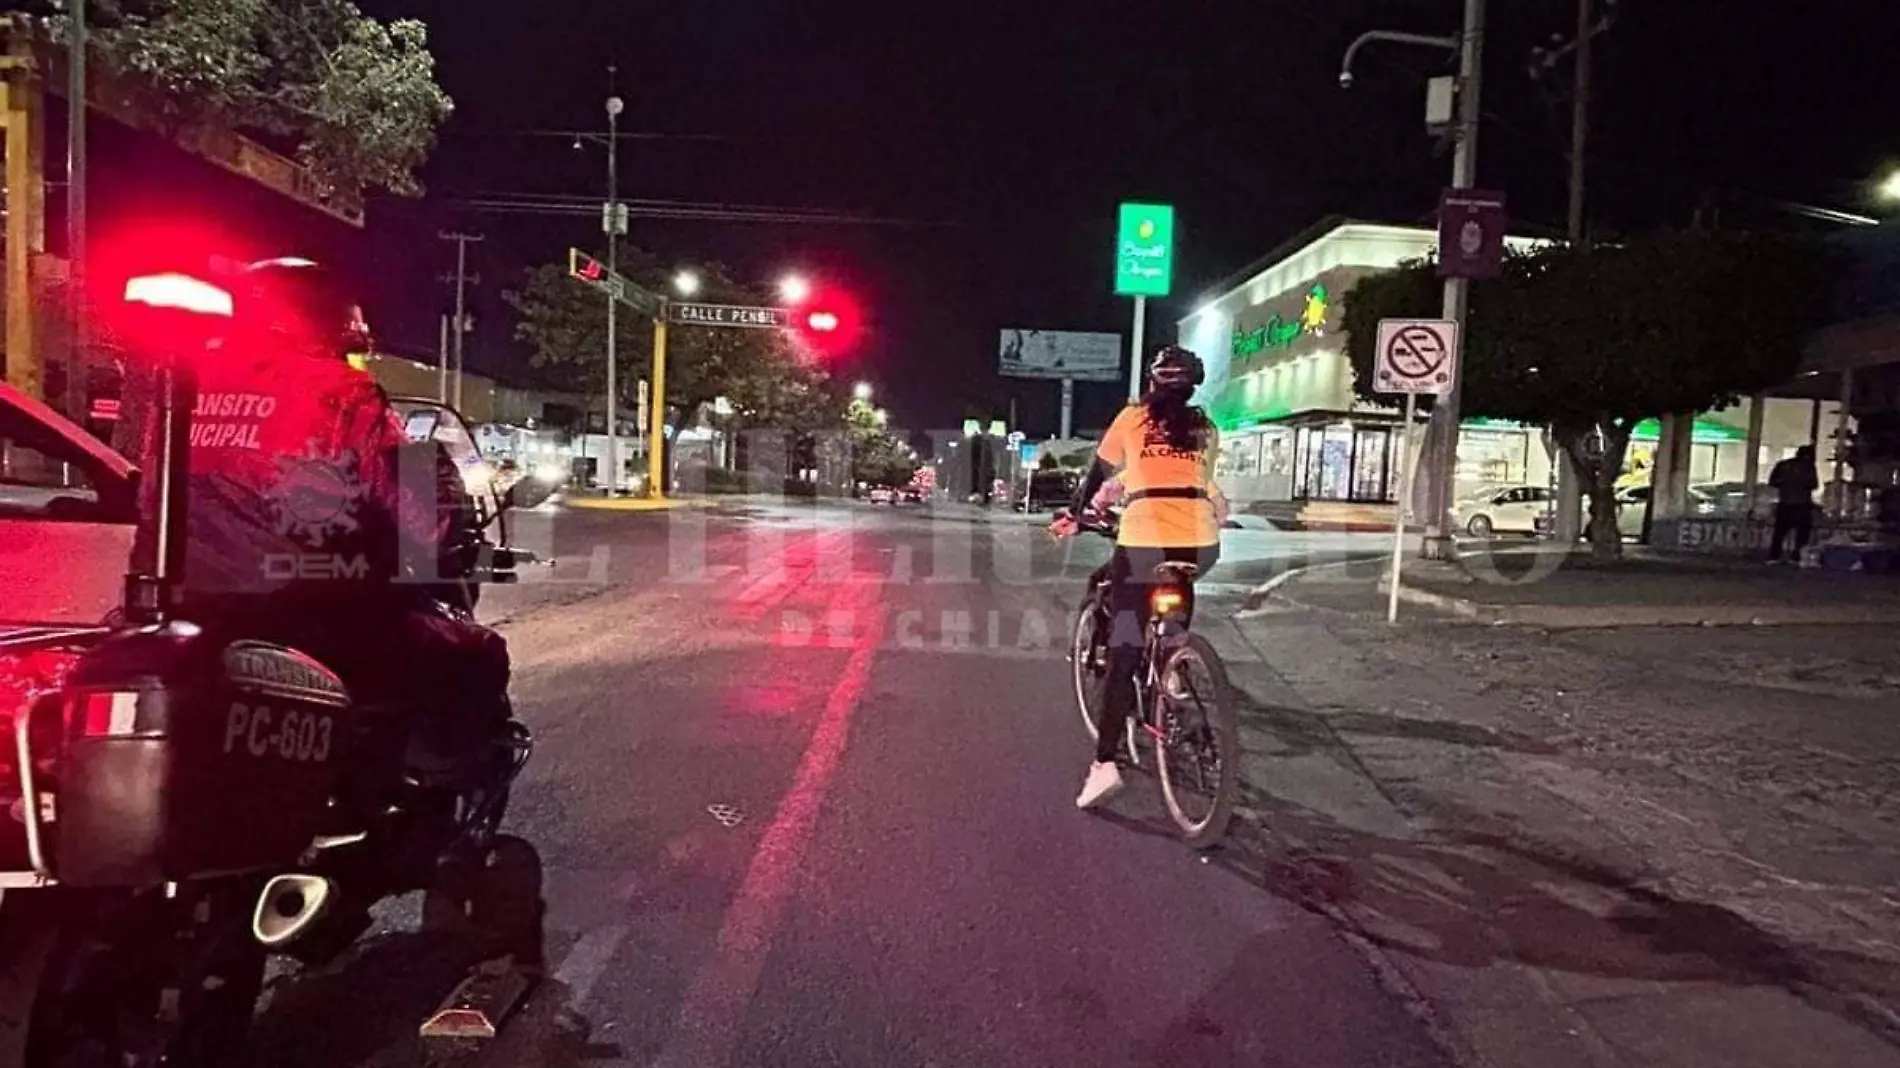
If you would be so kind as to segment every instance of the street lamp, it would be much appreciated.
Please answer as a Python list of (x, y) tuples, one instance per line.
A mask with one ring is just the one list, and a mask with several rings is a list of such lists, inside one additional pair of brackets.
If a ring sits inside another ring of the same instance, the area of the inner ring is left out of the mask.
[(1880, 199), (1890, 203), (1900, 203), (1900, 169), (1896, 169), (1885, 179), (1879, 184), (1877, 191)]
[(683, 297), (693, 297), (699, 292), (701, 284), (699, 276), (691, 270), (681, 270), (675, 276), (673, 282), (675, 290)]
[(871, 383), (864, 381), (859, 381), (854, 388), (854, 396), (856, 400), (869, 402), (873, 395), (873, 387)]
[(799, 274), (791, 274), (784, 277), (780, 283), (780, 295), (787, 304), (797, 304), (802, 302), (810, 296), (811, 288), (809, 281)]
[(879, 408), (874, 411), (874, 420), (878, 426), (883, 426), (887, 424), (889, 418), (887, 410)]
[[(618, 496), (620, 481), (620, 467), (617, 430), (618, 406), (616, 304), (619, 295), (612, 288), (612, 280), (617, 277), (617, 238), (626, 231), (618, 200), (618, 121), (625, 108), (623, 98), (611, 94), (605, 102), (608, 125), (607, 168), (607, 202), (602, 217), (607, 243), (607, 264), (610, 283), (607, 293), (606, 350), (606, 390), (605, 489), (608, 496)], [(615, 68), (609, 67), (610, 80), (615, 76)]]

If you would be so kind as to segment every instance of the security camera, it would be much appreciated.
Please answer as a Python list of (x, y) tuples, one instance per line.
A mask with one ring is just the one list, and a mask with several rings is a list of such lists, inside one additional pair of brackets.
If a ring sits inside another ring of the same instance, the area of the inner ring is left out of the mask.
[(1339, 84), (1342, 89), (1352, 89), (1354, 82), (1354, 74), (1349, 70), (1341, 70), (1339, 77)]

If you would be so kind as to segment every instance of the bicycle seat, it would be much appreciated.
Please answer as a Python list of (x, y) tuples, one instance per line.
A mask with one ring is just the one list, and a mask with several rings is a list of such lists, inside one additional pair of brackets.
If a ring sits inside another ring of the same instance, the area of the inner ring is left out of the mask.
[(1159, 581), (1185, 583), (1194, 581), (1200, 569), (1198, 564), (1179, 561), (1169, 561), (1155, 566), (1154, 575)]

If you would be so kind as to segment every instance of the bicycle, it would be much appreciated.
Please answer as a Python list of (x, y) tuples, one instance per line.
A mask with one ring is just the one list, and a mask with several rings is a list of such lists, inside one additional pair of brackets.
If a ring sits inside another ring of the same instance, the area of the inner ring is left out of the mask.
[[(1150, 615), (1136, 677), (1136, 701), (1124, 742), (1131, 764), (1141, 768), (1141, 742), (1144, 738), (1153, 748), (1163, 802), (1179, 834), (1191, 846), (1202, 849), (1218, 844), (1225, 832), (1237, 800), (1240, 753), (1238, 715), (1224, 664), (1210, 642), (1189, 629), (1187, 588), (1199, 572), (1194, 564), (1170, 562), (1157, 567), (1149, 597)], [(1105, 685), (1110, 627), (1108, 567), (1104, 566), (1091, 575), (1089, 588), (1072, 625), (1069, 654), (1077, 704), (1091, 741), (1098, 739), (1096, 711)], [(1113, 539), (1118, 531), (1115, 518), (1086, 514), (1074, 517), (1079, 530)], [(1208, 793), (1204, 813), (1196, 817), (1183, 796), (1193, 787)]]

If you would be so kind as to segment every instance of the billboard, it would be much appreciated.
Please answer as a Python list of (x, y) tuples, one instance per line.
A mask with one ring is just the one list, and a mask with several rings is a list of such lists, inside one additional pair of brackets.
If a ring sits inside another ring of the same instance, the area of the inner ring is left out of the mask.
[(1122, 346), (1120, 334), (1029, 330), (1004, 330), (1001, 335), (999, 371), (1002, 376), (1108, 382), (1121, 381)]

